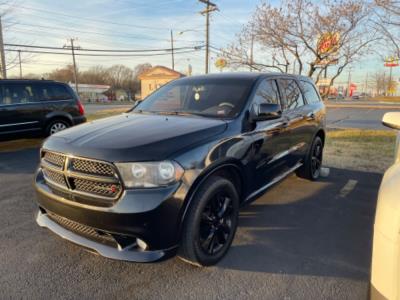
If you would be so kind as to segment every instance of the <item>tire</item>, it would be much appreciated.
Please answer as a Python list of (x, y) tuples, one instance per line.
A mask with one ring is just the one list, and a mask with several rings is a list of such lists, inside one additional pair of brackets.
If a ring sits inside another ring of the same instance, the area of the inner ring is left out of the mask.
[(203, 183), (195, 195), (190, 205), (184, 223), (179, 257), (189, 263), (199, 266), (209, 266), (218, 263), (225, 255), (228, 251), (234, 238), (238, 222), (239, 206), (239, 196), (232, 182), (224, 178), (217, 176), (213, 176)]
[(58, 119), (54, 119), (56, 120), (52, 120), (47, 126), (45, 132), (46, 136), (49, 136), (58, 132), (66, 129), (71, 126), (70, 125), (70, 124), (64, 120)]
[(305, 159), (304, 164), (297, 172), (298, 176), (306, 179), (314, 181), (318, 180), (321, 174), (321, 170), (323, 157), (323, 150), (324, 146), (322, 140), (319, 136), (316, 136), (313, 141), (313, 142)]

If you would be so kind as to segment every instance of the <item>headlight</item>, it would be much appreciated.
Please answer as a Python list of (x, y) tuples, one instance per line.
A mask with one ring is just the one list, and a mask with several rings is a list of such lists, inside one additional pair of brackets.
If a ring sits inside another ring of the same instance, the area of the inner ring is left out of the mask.
[(171, 161), (164, 161), (160, 162), (148, 162), (126, 163), (115, 163), (121, 175), (123, 180), (126, 187), (131, 188), (150, 188), (170, 185), (180, 180), (183, 175), (184, 171), (182, 167), (178, 163)]

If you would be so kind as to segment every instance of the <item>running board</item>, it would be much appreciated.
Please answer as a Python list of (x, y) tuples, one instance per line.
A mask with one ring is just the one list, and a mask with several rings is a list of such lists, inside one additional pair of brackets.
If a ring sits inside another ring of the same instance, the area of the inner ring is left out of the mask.
[(276, 177), (270, 182), (268, 184), (257, 190), (248, 196), (244, 202), (245, 203), (249, 201), (269, 188), (275, 184), (279, 182), (295, 171), (303, 165), (304, 164), (299, 162), (292, 168), (286, 172)]

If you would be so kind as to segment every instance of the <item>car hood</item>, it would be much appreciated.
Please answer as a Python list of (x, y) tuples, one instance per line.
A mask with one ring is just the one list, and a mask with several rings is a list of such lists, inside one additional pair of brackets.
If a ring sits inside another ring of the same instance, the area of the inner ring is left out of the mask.
[(194, 116), (173, 116), (128, 113), (94, 121), (60, 132), (48, 138), (42, 148), (78, 156), (93, 158), (114, 162), (123, 161), (144, 161), (163, 160), (180, 150), (208, 139), (225, 131), (227, 126), (226, 121)]

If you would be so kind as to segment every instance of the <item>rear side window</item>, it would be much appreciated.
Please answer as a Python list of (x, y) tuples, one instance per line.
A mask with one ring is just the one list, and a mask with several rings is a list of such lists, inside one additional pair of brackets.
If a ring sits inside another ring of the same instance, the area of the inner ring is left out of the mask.
[(286, 97), (286, 99), (284, 105), (284, 109), (285, 109), (289, 110), (298, 108), (305, 105), (304, 100), (301, 92), (295, 80), (287, 79), (280, 79), (279, 82), (282, 92)]
[(3, 91), (2, 104), (19, 104), (35, 102), (37, 101), (37, 98), (34, 92), (33, 86), (29, 84), (6, 84), (4, 85), (3, 86)]
[(263, 80), (257, 88), (254, 98), (254, 103), (259, 104), (265, 103), (272, 104), (279, 104), (280, 106), (280, 99), (277, 85), (275, 81), (276, 80)]
[(42, 84), (38, 87), (40, 97), (43, 101), (47, 101), (66, 100), (73, 99), (73, 96), (64, 85), (56, 84)]
[(321, 101), (319, 96), (315, 88), (311, 83), (304, 81), (300, 81), (302, 87), (304, 92), (304, 95), (308, 103), (312, 104), (313, 103), (317, 103)]

